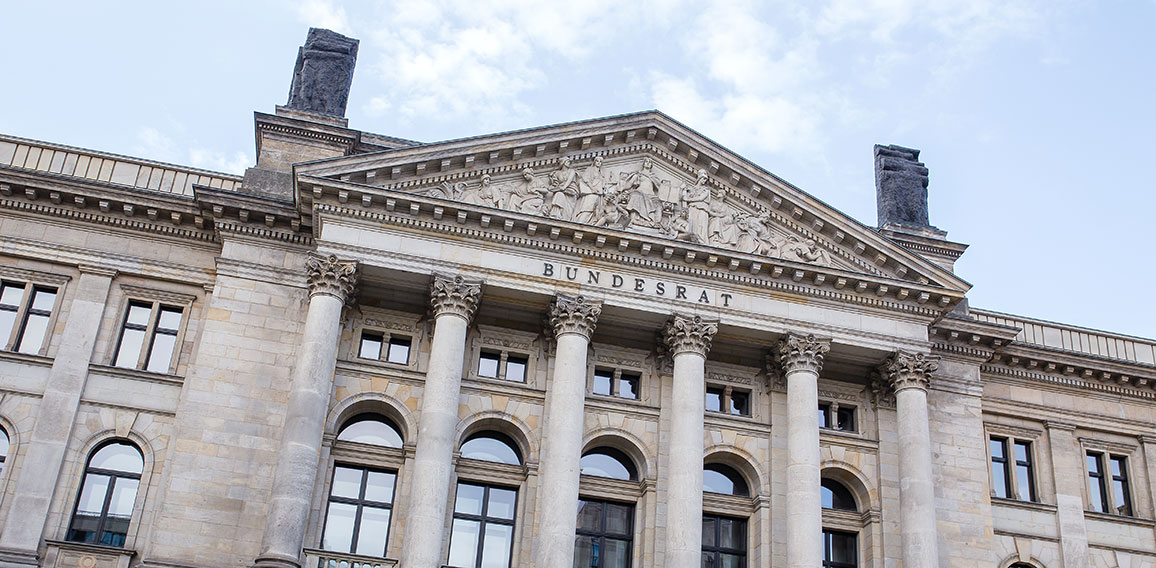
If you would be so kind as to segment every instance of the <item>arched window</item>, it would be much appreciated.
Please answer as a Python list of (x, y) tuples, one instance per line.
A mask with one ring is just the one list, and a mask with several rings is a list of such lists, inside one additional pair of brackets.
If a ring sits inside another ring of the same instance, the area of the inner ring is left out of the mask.
[(346, 441), (395, 448), (402, 447), (403, 441), (399, 430), (392, 421), (381, 415), (370, 413), (365, 413), (356, 416), (344, 424), (337, 437), (337, 441)]
[(736, 470), (723, 464), (713, 463), (704, 465), (703, 472), (703, 492), (741, 496), (749, 496), (749, 489), (745, 480)]
[(581, 474), (628, 481), (637, 480), (637, 472), (632, 460), (622, 451), (608, 447), (599, 447), (589, 451), (582, 456), (580, 463)]
[(2, 428), (0, 428), (0, 474), (2, 474), (5, 468), (5, 464), (10, 447), (10, 440), (6, 431)]
[(137, 447), (126, 441), (114, 441), (98, 448), (89, 458), (81, 488), (66, 540), (120, 547), (124, 545), (144, 464), (142, 454)]
[(480, 460), (513, 465), (522, 465), (522, 458), (516, 444), (506, 435), (493, 431), (484, 431), (472, 435), (462, 444), (460, 449), (461, 457)]
[(857, 511), (857, 507), (853, 494), (843, 485), (836, 481), (828, 479), (823, 479), (821, 483), (822, 487), (821, 492), (822, 507), (826, 509), (849, 511)]

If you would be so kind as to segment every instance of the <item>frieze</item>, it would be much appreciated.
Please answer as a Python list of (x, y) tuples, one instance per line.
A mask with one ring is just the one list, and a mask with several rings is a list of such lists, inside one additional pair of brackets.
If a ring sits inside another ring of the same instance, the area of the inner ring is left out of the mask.
[(390, 319), (381, 319), (368, 317), (363, 319), (364, 326), (384, 330), (411, 332), (416, 332), (417, 329), (414, 323)]
[(529, 351), (532, 347), (532, 342), (515, 340), (487, 335), (481, 335), (481, 341), (483, 344), (492, 346), (517, 349), (524, 351)]
[(643, 368), (645, 364), (644, 360), (640, 359), (635, 359), (603, 354), (598, 354), (594, 357), (596, 362), (603, 363), (617, 367), (625, 367), (637, 369)]
[(827, 400), (839, 400), (853, 402), (859, 402), (861, 398), (857, 395), (827, 390), (819, 389), (818, 394), (819, 398)]
[(753, 378), (748, 376), (742, 376), (713, 372), (707, 372), (707, 379), (712, 382), (717, 382), (749, 386), (753, 384)]

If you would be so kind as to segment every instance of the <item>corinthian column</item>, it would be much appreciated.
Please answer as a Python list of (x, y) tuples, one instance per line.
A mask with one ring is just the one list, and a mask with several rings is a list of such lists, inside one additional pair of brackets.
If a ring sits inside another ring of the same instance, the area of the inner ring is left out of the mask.
[(673, 384), (669, 449), (670, 468), (667, 477), (667, 517), (665, 566), (671, 568), (696, 568), (701, 566), (702, 520), (702, 467), (704, 448), (705, 360), (718, 327), (716, 322), (705, 321), (699, 316), (690, 317), (675, 314), (667, 322), (663, 330), (663, 340), (673, 359)]
[(933, 568), (938, 566), (937, 537), (927, 402), (927, 393), (931, 373), (938, 369), (938, 362), (922, 353), (895, 352), (885, 361), (882, 368), (895, 392), (898, 428), (900, 479), (901, 529), (903, 543), (903, 567), (908, 568)]
[(559, 294), (551, 304), (548, 316), (556, 341), (553, 375), (546, 397), (545, 431), (540, 468), (540, 536), (536, 544), (535, 565), (541, 568), (570, 568), (573, 562), (580, 469), (588, 346), (602, 306), (578, 296)]
[(256, 560), (256, 566), (267, 567), (298, 568), (310, 506), (310, 499), (316, 478), (325, 419), (332, 394), (332, 381), (341, 326), (341, 315), (344, 304), (353, 294), (357, 281), (357, 263), (352, 261), (339, 261), (335, 255), (324, 256), (311, 253), (305, 263), (310, 293), (303, 334), (291, 380), (291, 389), (282, 436), (261, 553)]
[(452, 455), (454, 450), (467, 327), (475, 312), (481, 297), (481, 282), (463, 280), (460, 276), (434, 275), (431, 287), (431, 306), (434, 322), (428, 369), (423, 394), (415, 457), (413, 467), (404, 545), (400, 565), (409, 568), (435, 568), (441, 565), (444, 550), (445, 518), (452, 474)]
[(790, 334), (782, 338), (775, 348), (775, 354), (787, 384), (788, 411), (787, 424), (788, 433), (787, 448), (787, 552), (789, 568), (814, 568), (822, 564), (822, 522), (817, 380), (821, 371), (825, 355), (830, 349), (829, 341), (816, 339), (813, 335), (802, 336)]

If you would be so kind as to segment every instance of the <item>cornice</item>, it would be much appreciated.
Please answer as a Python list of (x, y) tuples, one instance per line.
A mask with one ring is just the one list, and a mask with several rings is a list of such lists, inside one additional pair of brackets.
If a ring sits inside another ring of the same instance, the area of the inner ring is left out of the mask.
[(0, 236), (0, 253), (14, 256), (41, 259), (50, 258), (57, 262), (74, 265), (94, 265), (123, 274), (130, 274), (201, 285), (211, 285), (214, 280), (214, 272), (210, 269), (179, 263), (92, 250), (88, 248), (55, 243), (50, 243), (11, 236)]
[[(71, 206), (39, 203), (37, 195), (28, 200), (0, 198), (0, 209), (6, 209), (114, 227), (202, 242), (216, 242), (216, 237), (212, 232), (192, 227), (186, 228), (167, 223), (156, 221), (163, 218), (158, 210), (150, 209), (145, 211), (146, 219), (133, 218), (134, 208), (124, 209), (123, 215), (102, 212), (98, 213)], [(185, 217), (174, 218), (170, 212), (170, 219), (179, 224)], [(112, 212), (104, 201), (100, 206), (102, 210), (107, 209)]]
[[(955, 292), (917, 283), (903, 282), (832, 268), (711, 248), (689, 243), (602, 229), (597, 236), (587, 227), (579, 230), (571, 223), (507, 212), (471, 215), (461, 204), (433, 198), (400, 194), (384, 211), (323, 203), (314, 205), (315, 216), (325, 214), (412, 229), (559, 253), (576, 258), (592, 258), (623, 265), (662, 271), (691, 278), (710, 279), (769, 289), (785, 293), (924, 317), (937, 318), (960, 298)], [(431, 218), (427, 219), (402, 211), (411, 211), (407, 203), (416, 204), (419, 215), (427, 211)], [(461, 216), (451, 214), (450, 208), (461, 209)], [(314, 222), (314, 231), (319, 233), (321, 222)]]
[[(1145, 378), (1135, 380), (1128, 383), (1131, 388), (1106, 382), (1095, 382), (1070, 375), (1058, 374), (1047, 372), (1043, 369), (1028, 369), (1006, 365), (999, 363), (991, 363), (980, 366), (981, 374), (998, 376), (1044, 383), (1087, 391), (1092, 391), (1152, 400), (1156, 400), (1156, 392), (1153, 391), (1156, 381)], [(1143, 385), (1137, 383), (1141, 380), (1145, 381)]]

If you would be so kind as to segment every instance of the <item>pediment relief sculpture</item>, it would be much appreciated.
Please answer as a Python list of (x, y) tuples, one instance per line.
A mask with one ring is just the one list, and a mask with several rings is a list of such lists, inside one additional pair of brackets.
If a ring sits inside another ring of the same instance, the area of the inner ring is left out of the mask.
[(570, 156), (563, 156), (552, 169), (526, 167), (517, 173), (499, 178), (487, 173), (471, 180), (442, 183), (436, 186), (419, 189), (418, 193), (450, 200), (596, 226), (642, 233), (793, 261), (836, 267), (830, 251), (813, 239), (801, 237), (773, 224), (769, 210), (752, 208), (728, 197), (728, 189), (711, 183), (707, 170), (699, 170), (693, 180), (659, 167), (651, 156), (631, 157), (610, 161), (599, 155), (586, 163), (576, 165)]

